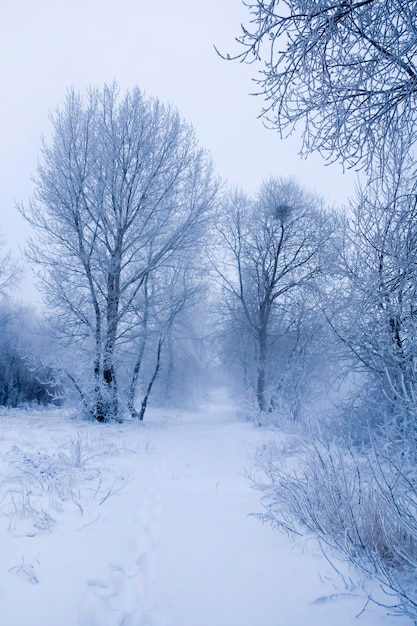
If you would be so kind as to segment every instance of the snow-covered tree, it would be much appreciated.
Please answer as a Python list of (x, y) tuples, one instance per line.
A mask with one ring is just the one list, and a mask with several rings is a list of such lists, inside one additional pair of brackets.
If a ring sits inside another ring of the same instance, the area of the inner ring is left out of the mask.
[(303, 144), (305, 152), (318, 151), (328, 159), (340, 159), (350, 165), (374, 166), (376, 157), (382, 164), (399, 137), (412, 147), (417, 137), (417, 75), (416, 0), (336, 0), (332, 3), (325, 0), (244, 0), (252, 17), (238, 40), (244, 49), (234, 57), (261, 67), (256, 80), (259, 94), (264, 95), (265, 103), (262, 114), (268, 123), (282, 134), (290, 133), (299, 120), (304, 122)]
[(262, 185), (255, 199), (251, 199), (239, 192), (234, 192), (229, 197), (223, 220), (219, 223), (220, 248), (224, 250), (222, 259), (217, 265), (217, 271), (222, 279), (225, 326), (236, 347), (240, 346), (239, 355), (247, 385), (253, 379), (257, 403), (261, 413), (270, 410), (285, 381), (284, 371), (288, 365), (283, 363), (303, 352), (304, 331), (309, 309), (307, 294), (314, 284), (323, 267), (324, 243), (329, 235), (329, 223), (321, 207), (321, 199), (304, 191), (295, 181), (271, 178)]
[(73, 90), (69, 92), (63, 106), (51, 115), (53, 130), (52, 140), (43, 144), (41, 162), (35, 182), (35, 193), (29, 205), (21, 210), (36, 232), (29, 248), (29, 256), (37, 264), (45, 295), (47, 311), (59, 334), (73, 345), (78, 344), (89, 354), (91, 375), (89, 387), (85, 387), (86, 372), (77, 371), (77, 363), (71, 375), (86, 399), (88, 390), (92, 412), (98, 421), (116, 417), (118, 410), (119, 393), (115, 362), (118, 348), (128, 336), (133, 337), (138, 327), (137, 305), (150, 276), (172, 261), (180, 251), (182, 255), (196, 246), (215, 201), (216, 187), (210, 159), (198, 145), (192, 128), (182, 120), (177, 111), (155, 99), (149, 99), (136, 87), (122, 96), (116, 83), (100, 89), (90, 89), (84, 98)]
[[(150, 393), (161, 369), (166, 372), (168, 378), (173, 375), (174, 365), (174, 345), (178, 324), (187, 310), (193, 309), (201, 296), (203, 281), (200, 268), (192, 263), (192, 255), (188, 255), (187, 261), (178, 254), (177, 263), (163, 266), (154, 271), (145, 279), (144, 287), (136, 305), (138, 320), (138, 326), (131, 340), (126, 347), (128, 352), (134, 352), (126, 355), (126, 360), (132, 360), (133, 364), (128, 393), (128, 406), (131, 416), (143, 420)], [(140, 411), (135, 410), (135, 401), (138, 394), (139, 382), (143, 388), (143, 392)], [(182, 388), (187, 388), (184, 380)]]

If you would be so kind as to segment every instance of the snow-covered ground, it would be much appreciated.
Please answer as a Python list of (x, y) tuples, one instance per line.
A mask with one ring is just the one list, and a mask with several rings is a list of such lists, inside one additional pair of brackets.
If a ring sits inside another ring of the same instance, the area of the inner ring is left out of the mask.
[(295, 543), (249, 514), (260, 511), (259, 493), (253, 490), (245, 477), (258, 446), (265, 445), (272, 434), (238, 420), (225, 390), (218, 390), (195, 411), (148, 411), (145, 423), (95, 424), (80, 420), (73, 414), (59, 410), (1, 412), (0, 438), (0, 626), (336, 626), (410, 626), (410, 620), (387, 615), (387, 610), (371, 604), (361, 613), (367, 599), (360, 587), (345, 586), (311, 541)]

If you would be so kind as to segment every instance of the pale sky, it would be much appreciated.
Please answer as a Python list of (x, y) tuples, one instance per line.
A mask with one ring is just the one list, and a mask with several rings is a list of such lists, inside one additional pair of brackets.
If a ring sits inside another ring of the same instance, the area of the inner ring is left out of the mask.
[(26, 202), (32, 191), (31, 176), (35, 173), (42, 135), (48, 136), (50, 129), (48, 113), (63, 102), (68, 87), (73, 86), (83, 91), (88, 85), (100, 86), (116, 78), (122, 89), (137, 85), (150, 96), (155, 96), (176, 106), (186, 121), (193, 125), (201, 145), (210, 150), (218, 175), (248, 192), (254, 192), (265, 178), (272, 176), (295, 176), (300, 184), (324, 196), (330, 203), (343, 204), (354, 190), (355, 175), (351, 172), (344, 173), (339, 163), (327, 167), (316, 154), (304, 161), (299, 158), (300, 140), (294, 136), (282, 142), (276, 132), (266, 129), (257, 117), (262, 107), (262, 99), (249, 95), (256, 87), (250, 80), (256, 73), (256, 67), (222, 60), (215, 52), (213, 44), (225, 52), (237, 50), (234, 38), (240, 33), (240, 22), (247, 21), (248, 13), (240, 0), (211, 0), (203, 3), (196, 0), (120, 0), (116, 3), (106, 0), (2, 0), (0, 7), (0, 55), (2, 72), (0, 106), (0, 203), (1, 217), (0, 232), (11, 248), (23, 247), (29, 229), (14, 209), (15, 202)]

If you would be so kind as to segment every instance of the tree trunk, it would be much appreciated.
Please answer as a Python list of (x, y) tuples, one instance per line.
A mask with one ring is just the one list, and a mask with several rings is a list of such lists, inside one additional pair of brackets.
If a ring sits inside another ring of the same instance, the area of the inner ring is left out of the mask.
[(86, 412), (90, 414), (91, 416), (91, 407), (88, 406), (87, 398), (86, 398), (85, 394), (81, 388), (78, 384), (75, 378), (69, 372), (65, 372), (74, 385), (75, 388), (79, 394), (83, 405)]
[(160, 366), (160, 362), (161, 350), (164, 338), (160, 337), (158, 343), (157, 355), (157, 359), (155, 369), (152, 377), (147, 388), (145, 395), (142, 401), (141, 409), (139, 413), (138, 420), (143, 421), (144, 416), (146, 409), (149, 396), (153, 385), (157, 376)]
[(95, 391), (95, 397), (94, 416), (97, 421), (102, 422), (106, 421), (106, 413), (102, 391), (101, 376), (101, 360), (99, 355), (97, 355), (95, 360), (94, 367)]
[(132, 377), (127, 396), (128, 404), (128, 409), (132, 418), (134, 419), (139, 417), (134, 405), (137, 383), (147, 340), (148, 332), (149, 299), (148, 298), (148, 276), (145, 276), (143, 285), (144, 289), (145, 303), (144, 301), (143, 332), (142, 337), (134, 367)]
[(117, 387), (114, 366), (114, 352), (116, 343), (118, 323), (120, 291), (120, 254), (122, 239), (120, 233), (119, 235), (112, 256), (107, 278), (107, 296), (106, 317), (107, 321), (106, 336), (103, 358), (103, 365), (102, 374), (98, 376), (99, 392), (97, 410), (97, 421), (106, 421), (117, 418), (118, 404)]
[(134, 405), (134, 401), (136, 393), (136, 389), (143, 357), (144, 352), (146, 343), (146, 333), (144, 333), (138, 352), (138, 355), (135, 363), (131, 382), (129, 387), (127, 401), (128, 399), (128, 407), (131, 417), (134, 419), (139, 417)]
[(266, 372), (267, 350), (267, 327), (264, 323), (259, 331), (258, 342), (259, 353), (257, 373), (257, 398), (258, 406), (261, 412), (266, 412), (266, 400), (265, 396), (266, 388)]

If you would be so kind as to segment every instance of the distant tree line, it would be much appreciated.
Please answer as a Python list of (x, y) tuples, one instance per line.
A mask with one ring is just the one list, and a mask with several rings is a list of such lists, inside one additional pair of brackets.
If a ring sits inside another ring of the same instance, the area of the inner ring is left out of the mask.
[[(322, 199), (292, 179), (266, 178), (255, 195), (218, 185), (209, 156), (199, 147), (192, 128), (173, 109), (145, 96), (137, 87), (122, 95), (116, 83), (81, 94), (70, 90), (62, 107), (52, 115), (53, 134), (50, 143), (44, 142), (33, 198), (28, 205), (18, 207), (34, 229), (27, 254), (37, 271), (45, 301), (48, 365), (37, 360), (3, 331), (4, 389), (0, 402), (15, 403), (31, 398), (44, 402), (57, 396), (53, 390), (59, 370), (62, 389), (82, 402), (83, 410), (98, 421), (121, 419), (126, 414), (142, 420), (151, 394), (156, 392), (161, 399), (185, 402), (199, 370), (207, 366), (209, 353), (222, 362), (242, 398), (251, 403), (262, 421), (266, 415), (284, 414), (296, 421), (342, 376), (357, 374), (356, 389), (368, 386), (367, 403), (381, 395), (390, 405), (407, 422), (415, 418), (403, 412), (405, 404), (412, 410), (414, 387), (413, 327), (414, 313), (413, 207), (403, 168), (391, 167), (391, 182), (369, 184), (352, 203), (351, 214), (330, 210)], [(6, 254), (3, 263), (3, 292), (5, 296), (13, 273)], [(31, 392), (24, 390), (33, 376)]]

